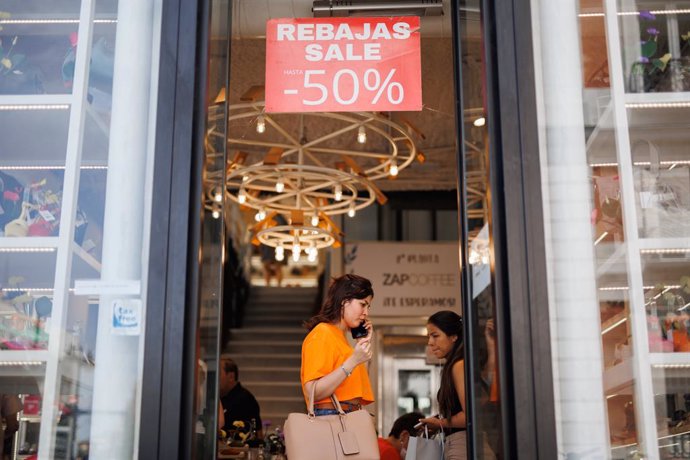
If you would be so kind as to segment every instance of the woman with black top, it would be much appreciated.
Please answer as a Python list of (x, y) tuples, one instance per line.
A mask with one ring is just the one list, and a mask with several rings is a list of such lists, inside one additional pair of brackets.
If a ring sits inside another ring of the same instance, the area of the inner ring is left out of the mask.
[[(428, 345), (433, 355), (440, 359), (446, 359), (441, 374), (441, 384), (437, 396), (440, 412), (439, 416), (426, 418), (419, 420), (434, 429), (444, 429), (445, 439), (444, 460), (459, 460), (467, 458), (466, 449), (466, 415), (464, 410), (466, 399), (462, 318), (453, 311), (444, 310), (434, 314), (429, 318), (426, 326), (428, 335)], [(480, 345), (479, 354), (480, 368), (485, 367), (487, 360), (487, 352), (486, 347)], [(480, 457), (486, 459), (496, 458), (487, 443), (483, 441), (483, 451)]]

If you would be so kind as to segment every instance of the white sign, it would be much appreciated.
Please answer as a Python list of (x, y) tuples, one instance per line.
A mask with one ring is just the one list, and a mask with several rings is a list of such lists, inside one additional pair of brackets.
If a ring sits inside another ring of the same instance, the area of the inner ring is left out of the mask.
[(346, 244), (345, 258), (346, 272), (363, 276), (371, 280), (374, 291), (374, 299), (370, 315), (375, 316), (427, 316), (441, 310), (451, 310), (461, 313), (461, 290), (459, 264), (459, 249), (457, 243), (413, 243), (373, 242), (355, 242)]
[(140, 299), (117, 299), (112, 301), (112, 325), (111, 330), (113, 335), (139, 335), (141, 331), (142, 303)]

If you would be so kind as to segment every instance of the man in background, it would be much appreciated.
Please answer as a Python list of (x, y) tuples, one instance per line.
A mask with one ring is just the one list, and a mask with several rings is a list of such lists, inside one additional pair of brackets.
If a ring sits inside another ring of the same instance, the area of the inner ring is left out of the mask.
[(417, 412), (405, 414), (396, 419), (390, 432), (387, 438), (378, 438), (379, 449), (380, 453), (380, 460), (402, 460), (405, 456), (410, 437), (415, 435), (417, 430), (414, 427), (424, 415)]
[(252, 393), (241, 385), (239, 381), (239, 373), (238, 368), (234, 361), (226, 356), (221, 356), (220, 364), (219, 383), (219, 391), (221, 404), (225, 421), (224, 428), (225, 432), (235, 429), (232, 422), (241, 421), (245, 424), (243, 431), (248, 432), (251, 428), (251, 422), (254, 418), (258, 438), (263, 438), (262, 427), (262, 422), (260, 416), (260, 408), (256, 399)]

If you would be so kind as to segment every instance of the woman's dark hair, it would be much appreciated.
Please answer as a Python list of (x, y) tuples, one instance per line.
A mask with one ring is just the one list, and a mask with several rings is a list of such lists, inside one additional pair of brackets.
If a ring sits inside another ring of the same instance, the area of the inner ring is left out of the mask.
[(317, 325), (322, 322), (334, 323), (340, 320), (342, 314), (343, 304), (347, 301), (354, 299), (363, 299), (374, 294), (371, 283), (367, 278), (352, 274), (348, 274), (332, 279), (328, 289), (327, 295), (318, 314), (313, 317), (304, 323), (305, 327), (310, 331)]
[(437, 396), (441, 415), (447, 418), (451, 417), (454, 404), (458, 399), (453, 380), (452, 369), (454, 363), (463, 359), (464, 355), (462, 317), (452, 311), (444, 310), (433, 314), (429, 318), (427, 323), (435, 326), (448, 336), (457, 336), (457, 340), (453, 343), (453, 347), (445, 357), (446, 361), (441, 374), (441, 384)]

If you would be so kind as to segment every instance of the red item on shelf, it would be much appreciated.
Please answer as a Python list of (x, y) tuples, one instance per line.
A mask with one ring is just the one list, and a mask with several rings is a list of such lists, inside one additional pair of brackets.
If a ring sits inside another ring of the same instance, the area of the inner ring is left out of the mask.
[(40, 411), (41, 401), (40, 395), (28, 395), (24, 397), (23, 410), (24, 415), (39, 415)]

